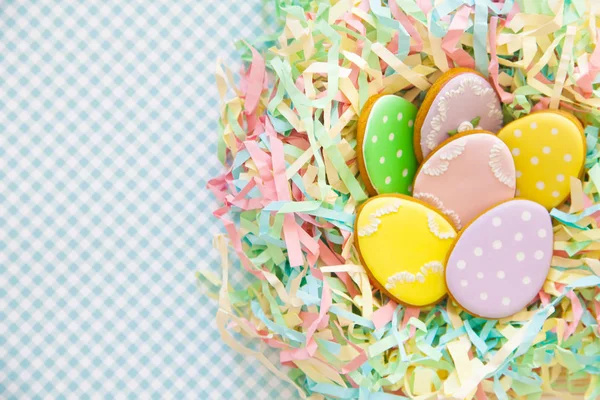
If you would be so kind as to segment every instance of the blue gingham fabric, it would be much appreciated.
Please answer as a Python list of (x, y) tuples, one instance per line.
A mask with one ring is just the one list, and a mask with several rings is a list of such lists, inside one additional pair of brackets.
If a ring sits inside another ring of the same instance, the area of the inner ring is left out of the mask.
[(232, 40), (264, 34), (267, 19), (259, 0), (244, 1), (126, 0), (96, 1), (4, 0), (0, 2), (0, 399), (68, 398), (135, 398), (256, 399), (296, 397), (292, 388), (274, 378), (254, 360), (239, 356), (222, 343), (214, 322), (217, 306), (199, 290), (194, 273), (203, 268), (217, 269), (218, 255), (211, 247), (211, 235), (221, 230), (210, 212), (216, 205), (204, 185), (221, 168), (216, 158), (218, 100), (213, 75), (216, 58), (222, 55), (230, 66), (239, 65)]

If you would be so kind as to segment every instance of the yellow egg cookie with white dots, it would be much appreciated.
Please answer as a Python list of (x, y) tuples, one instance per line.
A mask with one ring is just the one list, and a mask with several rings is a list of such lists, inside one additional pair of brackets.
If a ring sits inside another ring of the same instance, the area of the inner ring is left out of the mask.
[(374, 197), (365, 202), (358, 211), (355, 224), (355, 242), (361, 261), (373, 283), (397, 302), (413, 306), (422, 306), (435, 303), (445, 296), (447, 292), (444, 275), (445, 263), (447, 254), (453, 243), (456, 233), (450, 221), (424, 202), (406, 196), (395, 194), (387, 194)]
[(580, 177), (584, 166), (586, 150), (586, 143), (582, 125), (573, 115), (560, 111), (540, 111), (516, 120), (506, 126), (498, 133), (498, 137), (508, 146), (514, 158), (516, 170), (516, 196), (537, 202), (549, 210), (559, 205), (568, 198), (570, 191), (570, 177)]

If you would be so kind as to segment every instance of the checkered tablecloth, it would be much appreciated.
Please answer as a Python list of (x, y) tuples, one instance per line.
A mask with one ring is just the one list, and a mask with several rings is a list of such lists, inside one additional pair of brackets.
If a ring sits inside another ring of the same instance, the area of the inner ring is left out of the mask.
[(211, 235), (221, 229), (209, 213), (216, 205), (204, 185), (219, 169), (216, 153), (218, 98), (212, 75), (216, 58), (221, 54), (231, 66), (237, 62), (232, 39), (263, 34), (267, 24), (259, 0), (242, 1), (130, 0), (93, 1), (2, 0), (0, 10), (0, 399), (58, 398), (128, 398), (257, 399), (294, 397), (293, 388), (275, 379), (256, 361), (241, 357), (221, 343), (213, 321), (217, 306), (197, 289), (195, 270), (217, 267), (217, 254), (211, 249)]

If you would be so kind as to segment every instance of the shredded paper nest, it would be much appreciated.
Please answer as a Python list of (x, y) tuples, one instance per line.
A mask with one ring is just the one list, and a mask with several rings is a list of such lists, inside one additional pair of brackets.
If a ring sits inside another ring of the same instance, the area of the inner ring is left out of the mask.
[[(537, 399), (543, 397), (566, 399), (600, 398), (600, 143), (600, 4), (595, 0), (518, 1), (463, 0), (277, 1), (273, 7), (281, 24), (278, 33), (241, 46), (245, 67), (238, 79), (223, 65), (217, 66), (217, 83), (222, 98), (218, 155), (226, 168), (208, 184), (221, 205), (213, 214), (223, 223), (227, 234), (215, 237), (215, 245), (222, 257), (222, 277), (202, 270), (198, 277), (219, 298), (218, 325), (224, 340), (238, 351), (255, 356), (276, 375), (295, 384), (300, 397), (354, 399)], [(360, 110), (371, 95), (395, 93), (419, 106), (428, 88), (444, 72), (455, 66), (475, 68), (490, 78), (502, 101), (505, 123), (537, 110), (559, 108), (575, 114), (586, 125), (587, 153), (584, 177), (571, 180), (571, 201), (551, 212), (554, 224), (554, 255), (549, 276), (535, 301), (518, 314), (497, 321), (470, 316), (447, 299), (432, 307), (416, 308), (399, 306), (372, 287), (353, 246), (353, 225), (356, 207), (367, 198), (356, 160), (356, 125)], [(242, 290), (234, 290), (228, 281), (229, 269), (239, 264), (253, 275)], [(276, 350), (287, 371), (270, 363), (262, 352), (245, 346), (249, 337)], [(228, 261), (230, 251), (240, 263)]]

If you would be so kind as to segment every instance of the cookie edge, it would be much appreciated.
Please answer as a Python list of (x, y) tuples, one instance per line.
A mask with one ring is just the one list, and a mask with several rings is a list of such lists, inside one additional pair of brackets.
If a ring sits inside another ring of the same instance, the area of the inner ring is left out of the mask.
[(363, 179), (367, 191), (370, 196), (377, 196), (378, 192), (377, 191), (371, 182), (367, 171), (363, 153), (364, 136), (366, 132), (367, 123), (371, 112), (377, 100), (387, 95), (385, 94), (377, 94), (369, 98), (365, 104), (359, 115), (357, 126), (357, 135), (356, 137), (357, 141), (356, 154), (357, 156), (359, 173)]

